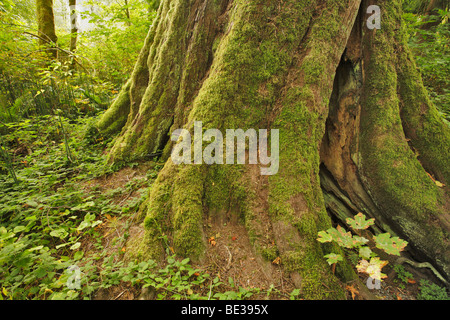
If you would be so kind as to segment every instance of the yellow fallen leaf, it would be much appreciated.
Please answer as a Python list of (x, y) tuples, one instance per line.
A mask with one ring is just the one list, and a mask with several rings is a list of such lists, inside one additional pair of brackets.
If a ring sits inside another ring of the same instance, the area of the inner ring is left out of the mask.
[(446, 185), (436, 180), (435, 183), (438, 187), (442, 188)]

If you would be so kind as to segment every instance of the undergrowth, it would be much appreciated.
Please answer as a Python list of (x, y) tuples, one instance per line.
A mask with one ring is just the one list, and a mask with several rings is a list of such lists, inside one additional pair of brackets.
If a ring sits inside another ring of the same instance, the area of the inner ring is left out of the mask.
[[(44, 116), (3, 125), (1, 138), (2, 156), (0, 160), (0, 264), (0, 299), (22, 300), (27, 299), (94, 299), (98, 292), (116, 286), (129, 286), (138, 293), (148, 286), (154, 294), (153, 299), (248, 299), (256, 295), (269, 297), (283, 295), (287, 298), (295, 299), (299, 293), (294, 291), (289, 297), (274, 289), (243, 288), (235, 284), (232, 278), (222, 280), (213, 272), (196, 268), (189, 263), (189, 259), (183, 260), (168, 250), (164, 261), (139, 261), (124, 262), (125, 243), (129, 236), (129, 229), (139, 206), (145, 198), (151, 185), (162, 165), (155, 162), (143, 177), (130, 179), (125, 185), (103, 191), (100, 185), (87, 187), (88, 182), (96, 178), (100, 180), (113, 173), (113, 169), (106, 163), (105, 151), (110, 141), (101, 136), (92, 125), (93, 118), (82, 118), (71, 120), (57, 116)], [(139, 196), (116, 200), (137, 191)], [(133, 162), (130, 167), (139, 165)]]

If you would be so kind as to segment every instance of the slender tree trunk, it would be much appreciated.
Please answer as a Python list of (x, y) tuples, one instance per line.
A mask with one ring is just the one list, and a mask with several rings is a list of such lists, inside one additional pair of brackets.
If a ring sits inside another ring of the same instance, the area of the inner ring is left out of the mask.
[(53, 9), (53, 0), (36, 0), (37, 16), (38, 31), (38, 35), (44, 39), (40, 39), (40, 45), (49, 47), (50, 56), (56, 60), (58, 53), (55, 47), (57, 42), (57, 38), (55, 28)]
[(77, 9), (77, 5), (76, 0), (69, 0), (70, 13), (71, 29), (71, 33), (70, 50), (73, 54), (75, 52), (77, 47), (78, 31), (78, 15), (76, 11)]
[(128, 26), (131, 25), (131, 16), (129, 8), (128, 0), (125, 0), (125, 14), (127, 18), (127, 24)]
[[(118, 163), (161, 153), (166, 163), (152, 187), (149, 197), (141, 209), (146, 232), (142, 237), (132, 237), (127, 253), (140, 258), (162, 254), (161, 232), (168, 236), (176, 253), (203, 260), (207, 246), (206, 221), (221, 221), (236, 215), (242, 219), (253, 247), (263, 257), (280, 256), (284, 270), (306, 298), (342, 297), (343, 293), (336, 277), (323, 259), (324, 254), (335, 248), (320, 245), (316, 240), (318, 231), (331, 227), (330, 213), (345, 223), (345, 218), (360, 212), (377, 219), (373, 233), (388, 231), (410, 241), (408, 255), (417, 260), (431, 262), (448, 280), (449, 272), (449, 207), (448, 188), (439, 188), (432, 179), (450, 184), (450, 128), (445, 125), (429, 99), (405, 42), (400, 0), (371, 1), (351, 0), (342, 1), (238, 0), (164, 0), (160, 5), (157, 17), (149, 32), (132, 75), (117, 99), (98, 123), (99, 129), (108, 134), (120, 132), (110, 153), (110, 161)], [(203, 129), (279, 129), (279, 172), (272, 176), (260, 176), (259, 165), (175, 165), (169, 156), (174, 143), (168, 137), (175, 129), (184, 128), (194, 133), (194, 121), (203, 121)], [(372, 4), (380, 5), (382, 12), (381, 29), (368, 30), (366, 8)], [(337, 264), (336, 276), (349, 280), (353, 275), (347, 263)]]

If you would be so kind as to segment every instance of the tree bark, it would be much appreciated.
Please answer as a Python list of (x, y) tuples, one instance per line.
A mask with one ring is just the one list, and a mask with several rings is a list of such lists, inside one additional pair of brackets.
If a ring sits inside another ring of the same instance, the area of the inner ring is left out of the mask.
[[(241, 217), (256, 252), (264, 256), (275, 249), (295, 285), (300, 288), (304, 298), (343, 297), (342, 289), (323, 257), (325, 253), (337, 249), (317, 243), (317, 232), (331, 227), (330, 214), (342, 217), (362, 212), (376, 219), (377, 224), (372, 233), (388, 231), (410, 242), (408, 254), (416, 260), (431, 262), (448, 280), (449, 272), (448, 230), (449, 212), (448, 188), (439, 188), (430, 177), (449, 184), (450, 129), (443, 122), (428, 97), (405, 41), (401, 17), (401, 0), (377, 1), (382, 10), (381, 30), (368, 30), (366, 9), (373, 1), (349, 0), (345, 1), (233, 0), (210, 1), (202, 0), (164, 0), (160, 5), (157, 17), (149, 32), (133, 73), (116, 100), (98, 124), (100, 130), (108, 134), (120, 132), (110, 153), (111, 162), (119, 163), (161, 152), (166, 162), (141, 210), (146, 232), (144, 237), (131, 240), (129, 253), (137, 257), (155, 257), (163, 253), (160, 241), (161, 232), (169, 236), (173, 247), (178, 254), (202, 259), (207, 245), (203, 226), (206, 219), (221, 219), (234, 215)], [(176, 129), (184, 128), (193, 133), (194, 121), (202, 121), (204, 129), (280, 129), (279, 172), (272, 176), (260, 176), (259, 165), (175, 165), (169, 156), (173, 146), (168, 136)], [(336, 274), (344, 280), (353, 276), (347, 263), (337, 264)]]
[(74, 53), (75, 52), (77, 47), (78, 31), (78, 15), (76, 11), (77, 9), (77, 5), (76, 0), (69, 0), (70, 13), (71, 29), (71, 31), (70, 52)]
[[(55, 28), (53, 9), (53, 0), (36, 0), (37, 16), (38, 31), (38, 35), (44, 39), (40, 40), (40, 46), (48, 46), (50, 56), (56, 59), (59, 52), (53, 47), (56, 47), (57, 39)], [(49, 42), (51, 44), (49, 47)]]

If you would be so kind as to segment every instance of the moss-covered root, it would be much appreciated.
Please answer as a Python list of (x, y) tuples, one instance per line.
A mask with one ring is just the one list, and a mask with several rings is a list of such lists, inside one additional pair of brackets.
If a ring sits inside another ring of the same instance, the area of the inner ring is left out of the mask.
[[(185, 110), (190, 104), (195, 94), (201, 85), (212, 61), (212, 50), (214, 41), (220, 30), (219, 18), (225, 9), (227, 1), (186, 1), (177, 0), (173, 1), (163, 1), (159, 9), (158, 18), (147, 37), (153, 40), (147, 43), (148, 47), (148, 55), (142, 55), (146, 64), (138, 63), (135, 68), (134, 79), (131, 86), (131, 110), (125, 127), (110, 153), (110, 159), (115, 162), (125, 161), (144, 157), (149, 154), (154, 154), (163, 150), (168, 140), (168, 133), (173, 124), (180, 128), (184, 123)], [(142, 95), (141, 99), (133, 99), (133, 92), (138, 98)]]
[(436, 222), (443, 213), (442, 206), (442, 191), (431, 180), (410, 148), (405, 137), (400, 116), (399, 99), (397, 93), (398, 82), (396, 61), (392, 59), (396, 54), (398, 46), (394, 38), (401, 21), (401, 0), (393, 1), (389, 0), (382, 3), (385, 12), (381, 30), (367, 32), (364, 36), (364, 49), (365, 53), (364, 69), (365, 78), (362, 99), (360, 149), (361, 153), (361, 171), (365, 186), (370, 192), (385, 218), (390, 222), (394, 231), (410, 242), (410, 245), (423, 255), (423, 258), (431, 261), (449, 276), (450, 267), (448, 240), (448, 231), (443, 228)]
[(149, 198), (141, 212), (138, 221), (144, 217), (145, 236), (137, 235), (130, 240), (127, 255), (134, 258), (140, 258), (144, 257), (157, 259), (169, 248), (181, 256), (189, 257), (194, 260), (199, 260), (204, 255), (206, 240), (203, 234), (203, 187), (205, 179), (205, 166), (176, 165), (169, 159), (153, 184), (151, 189)]
[(122, 88), (117, 97), (112, 104), (99, 120), (96, 125), (99, 130), (103, 135), (107, 136), (115, 134), (119, 132), (123, 127), (127, 121), (128, 116), (130, 109), (130, 95), (129, 91), (131, 86), (132, 81), (128, 80), (126, 84)]
[(130, 78), (122, 88), (118, 96), (102, 117), (100, 119), (97, 124), (98, 129), (105, 135), (110, 135), (119, 133), (127, 123), (127, 121), (131, 121), (138, 110), (138, 108), (148, 85), (149, 73), (148, 67), (147, 65), (150, 47), (154, 40), (155, 34), (155, 27), (160, 19), (160, 11), (158, 14), (153, 24), (148, 33)]
[(399, 87), (401, 114), (403, 124), (403, 128), (413, 147), (418, 151), (419, 155), (418, 159), (429, 173), (434, 175), (435, 179), (447, 185), (450, 185), (450, 127), (442, 121), (442, 117), (430, 100), (427, 92), (424, 86), (419, 72), (415, 64), (410, 51), (405, 44), (400, 47), (399, 61), (397, 70)]

